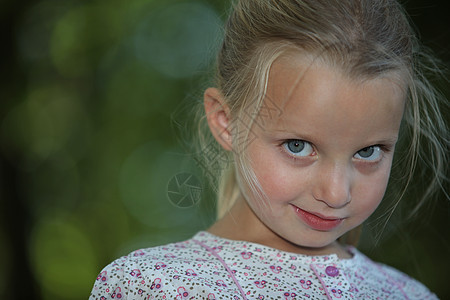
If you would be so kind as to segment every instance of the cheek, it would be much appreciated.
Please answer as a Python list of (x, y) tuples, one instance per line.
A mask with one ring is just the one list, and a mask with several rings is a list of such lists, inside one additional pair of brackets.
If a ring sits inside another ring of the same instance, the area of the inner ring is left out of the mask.
[(389, 176), (389, 172), (379, 172), (378, 176), (374, 176), (369, 179), (364, 179), (363, 183), (359, 184), (355, 194), (353, 198), (354, 198), (357, 204), (358, 209), (361, 215), (364, 215), (366, 218), (370, 216), (380, 203), (384, 195), (386, 188)]
[(299, 174), (298, 170), (294, 173), (290, 168), (279, 163), (269, 162), (265, 161), (255, 166), (254, 171), (263, 190), (272, 203), (273, 204), (279, 203), (281, 204), (291, 200), (296, 197), (304, 188), (306, 184), (305, 181), (306, 176), (303, 174)]

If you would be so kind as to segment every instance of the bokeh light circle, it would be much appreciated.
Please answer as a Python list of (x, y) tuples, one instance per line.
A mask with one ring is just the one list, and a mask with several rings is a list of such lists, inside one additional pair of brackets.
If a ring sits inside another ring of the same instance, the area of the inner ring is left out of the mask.
[(193, 75), (206, 65), (212, 58), (214, 50), (220, 39), (221, 26), (221, 21), (214, 10), (203, 4), (192, 2), (186, 2), (171, 5), (167, 5), (162, 9), (153, 11), (145, 18), (142, 21), (138, 27), (134, 39), (136, 57), (144, 62), (148, 62), (153, 67), (166, 76), (174, 78), (185, 78)]
[(167, 187), (168, 183), (174, 175), (185, 171), (190, 172), (192, 171), (189, 166), (183, 163), (186, 157), (173, 151), (171, 151), (161, 145), (157, 141), (152, 141), (139, 147), (131, 153), (124, 163), (121, 171), (120, 180), (120, 189), (121, 197), (128, 211), (137, 219), (143, 223), (154, 228), (172, 228), (194, 224), (197, 217), (197, 207), (195, 206), (188, 208), (180, 209), (172, 205), (167, 197)]
[(93, 284), (94, 280), (93, 276), (99, 272), (95, 269), (98, 264), (91, 244), (86, 233), (81, 230), (79, 222), (69, 217), (65, 212), (55, 212), (43, 216), (32, 232), (30, 252), (32, 266), (35, 276), (44, 290), (42, 294), (48, 294), (61, 299), (80, 299), (85, 298)]

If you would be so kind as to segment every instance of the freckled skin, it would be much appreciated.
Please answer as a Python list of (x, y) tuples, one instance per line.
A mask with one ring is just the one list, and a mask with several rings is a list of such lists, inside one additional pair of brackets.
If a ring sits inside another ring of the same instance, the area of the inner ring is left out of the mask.
[[(404, 107), (404, 96), (398, 83), (389, 77), (356, 82), (338, 70), (321, 63), (308, 64), (302, 56), (298, 55), (293, 57), (277, 59), (271, 69), (268, 84), (267, 97), (283, 110), (279, 118), (266, 119), (264, 129), (254, 126), (252, 130), (258, 138), (247, 147), (250, 164), (267, 198), (267, 205), (241, 181), (241, 188), (246, 196), (238, 200), (227, 215), (210, 228), (209, 232), (228, 238), (256, 242), (282, 250), (311, 255), (336, 253), (341, 257), (349, 256), (336, 241), (340, 236), (364, 222), (373, 212), (382, 200), (388, 181), (394, 151)], [(296, 214), (295, 207), (321, 216), (344, 219), (337, 227), (326, 231), (313, 229)], [(282, 144), (287, 140), (304, 140), (312, 147), (306, 156), (297, 157)], [(365, 147), (381, 145), (381, 156), (372, 163), (356, 155)]]

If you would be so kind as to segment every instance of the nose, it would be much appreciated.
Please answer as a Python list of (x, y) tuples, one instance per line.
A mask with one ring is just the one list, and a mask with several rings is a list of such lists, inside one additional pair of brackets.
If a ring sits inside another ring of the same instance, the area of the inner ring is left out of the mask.
[(319, 174), (316, 174), (316, 178), (313, 190), (313, 197), (317, 200), (323, 202), (328, 206), (332, 208), (340, 208), (346, 206), (351, 200), (351, 190), (352, 172), (350, 168), (344, 164), (342, 165), (334, 164), (331, 166), (325, 166), (319, 169)]

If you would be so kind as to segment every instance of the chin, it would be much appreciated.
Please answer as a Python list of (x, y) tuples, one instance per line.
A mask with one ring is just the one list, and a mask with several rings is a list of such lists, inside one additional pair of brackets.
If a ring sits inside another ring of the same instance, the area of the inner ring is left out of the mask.
[(336, 242), (339, 236), (335, 238), (322, 238), (315, 236), (317, 237), (307, 237), (299, 239), (298, 237), (294, 239), (285, 239), (291, 243), (299, 247), (305, 248), (318, 249), (322, 249), (330, 246)]
[(335, 240), (331, 242), (329, 241), (324, 242), (318, 241), (313, 241), (306, 243), (305, 242), (297, 244), (297, 246), (305, 248), (318, 249), (326, 248), (335, 242)]

